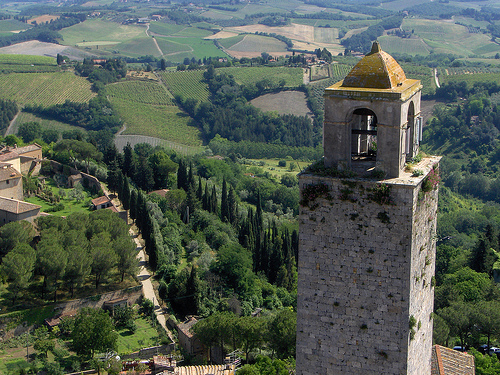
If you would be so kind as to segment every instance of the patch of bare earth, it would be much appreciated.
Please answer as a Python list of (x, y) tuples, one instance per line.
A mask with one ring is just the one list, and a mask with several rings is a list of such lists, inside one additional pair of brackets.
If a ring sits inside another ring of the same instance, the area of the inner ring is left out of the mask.
[(61, 16), (51, 15), (43, 15), (31, 19), (26, 22), (29, 24), (40, 24), (54, 20), (58, 19)]
[(275, 111), (280, 114), (291, 114), (299, 116), (305, 116), (312, 117), (312, 114), (307, 106), (306, 95), (300, 91), (283, 91), (283, 92), (267, 94), (261, 96), (252, 100), (251, 104), (265, 112)]
[(81, 51), (75, 48), (57, 44), (41, 42), (33, 40), (0, 48), (0, 54), (18, 54), (42, 56), (50, 56), (55, 57), (60, 54), (70, 57), (70, 59), (82, 60), (85, 56), (90, 56), (88, 53)]
[(233, 37), (239, 35), (239, 33), (226, 31), (221, 31), (214, 34), (206, 37), (203, 39), (223, 39)]

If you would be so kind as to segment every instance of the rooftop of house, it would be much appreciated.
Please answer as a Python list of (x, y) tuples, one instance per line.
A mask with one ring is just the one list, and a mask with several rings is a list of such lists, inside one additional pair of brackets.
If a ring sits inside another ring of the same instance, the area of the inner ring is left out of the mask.
[(19, 214), (35, 210), (40, 210), (41, 206), (21, 201), (14, 199), (2, 197), (0, 195), (0, 210), (1, 210), (16, 214)]
[(187, 320), (183, 322), (178, 324), (177, 327), (180, 330), (188, 337), (192, 337), (193, 335), (193, 333), (191, 331), (192, 326), (194, 326), (198, 321), (196, 318), (191, 316)]
[(171, 190), (167, 189), (158, 189), (160, 190), (155, 190), (148, 193), (148, 195), (150, 195), (154, 193), (155, 193), (161, 196), (161, 197), (165, 197), (167, 192)]
[(42, 148), (39, 144), (35, 143), (29, 145), (20, 147), (16, 147), (13, 151), (20, 155), (25, 153), (34, 151), (41, 150)]
[(21, 173), (14, 168), (12, 164), (3, 162), (0, 162), (0, 181), (4, 181), (22, 177)]
[(110, 202), (112, 201), (106, 196), (102, 196), (97, 198), (96, 198), (92, 200), (92, 204), (95, 206), (96, 206)]
[(474, 375), (475, 373), (474, 357), (469, 354), (460, 352), (452, 349), (437, 345), (434, 345), (432, 350), (431, 371), (431, 375)]

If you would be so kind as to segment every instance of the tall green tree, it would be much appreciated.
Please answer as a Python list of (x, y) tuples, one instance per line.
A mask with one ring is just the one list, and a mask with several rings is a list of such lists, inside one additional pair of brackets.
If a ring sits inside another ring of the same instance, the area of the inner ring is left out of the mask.
[(121, 237), (114, 241), (113, 245), (115, 252), (117, 255), (117, 266), (118, 270), (121, 274), (121, 282), (123, 282), (125, 274), (129, 274), (132, 277), (136, 275), (138, 270), (137, 261), (137, 252), (135, 242), (131, 238), (127, 236), (128, 237)]
[(117, 336), (113, 323), (109, 315), (104, 311), (100, 309), (82, 308), (75, 318), (73, 330), (71, 336), (73, 340), (72, 345), (73, 349), (77, 354), (85, 359), (89, 359), (94, 357), (95, 353), (101, 352), (105, 352), (109, 350), (116, 350)]
[(26, 243), (18, 243), (2, 260), (1, 269), (10, 281), (9, 286), (13, 294), (12, 304), (14, 304), (19, 293), (20, 292), (28, 287), (29, 280), (32, 277), (36, 259), (36, 254), (34, 249)]
[(117, 262), (117, 255), (113, 249), (109, 233), (105, 232), (100, 232), (93, 236), (90, 241), (92, 258), (91, 271), (95, 278), (95, 287), (97, 288), (102, 280), (112, 268), (114, 268)]
[(296, 313), (289, 309), (280, 310), (270, 321), (268, 326), (269, 338), (269, 345), (279, 358), (295, 357), (296, 339), (296, 326), (297, 320)]

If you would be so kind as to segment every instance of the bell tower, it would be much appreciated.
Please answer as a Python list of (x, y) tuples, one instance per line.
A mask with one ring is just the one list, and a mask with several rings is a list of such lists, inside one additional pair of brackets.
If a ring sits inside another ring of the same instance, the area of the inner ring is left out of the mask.
[(418, 148), (422, 127), (420, 112), (421, 85), (419, 80), (407, 79), (400, 65), (375, 42), (370, 53), (360, 60), (345, 79), (325, 89), (324, 158), (299, 175), (301, 194), (297, 318), (297, 375), (347, 374), (428, 375), (431, 371), (432, 319), (434, 288), (435, 243), (439, 157), (420, 157)]

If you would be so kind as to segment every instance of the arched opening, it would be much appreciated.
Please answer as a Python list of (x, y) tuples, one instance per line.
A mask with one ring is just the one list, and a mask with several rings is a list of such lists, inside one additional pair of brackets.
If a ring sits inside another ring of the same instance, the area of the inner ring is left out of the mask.
[(372, 110), (365, 108), (357, 108), (353, 113), (350, 121), (351, 135), (351, 161), (376, 161), (377, 145), (377, 118), (375, 114)]
[(417, 140), (415, 129), (415, 110), (413, 100), (409, 105), (408, 109), (405, 137), (404, 149), (403, 149), (406, 156), (406, 161), (410, 160), (415, 156), (415, 152), (416, 138)]

